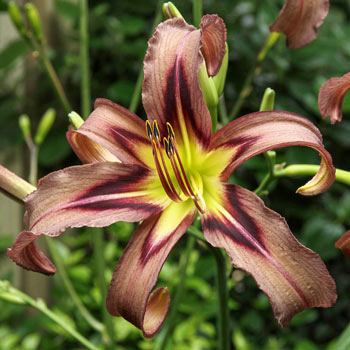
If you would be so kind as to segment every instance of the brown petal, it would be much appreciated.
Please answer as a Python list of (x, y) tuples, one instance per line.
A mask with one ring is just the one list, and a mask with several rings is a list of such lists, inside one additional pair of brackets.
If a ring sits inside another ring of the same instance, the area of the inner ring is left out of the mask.
[(144, 61), (144, 80), (142, 94), (143, 104), (150, 121), (157, 120), (162, 138), (168, 135), (166, 122), (170, 123), (174, 129), (178, 141), (180, 145), (194, 139), (204, 148), (208, 146), (211, 136), (211, 118), (199, 86), (198, 73), (199, 68), (203, 61), (200, 53), (201, 37), (201, 31), (192, 26), (187, 25), (182, 19), (177, 18), (165, 21), (158, 26), (153, 36), (149, 41), (148, 48)]
[(225, 25), (223, 21), (219, 16), (215, 15), (206, 15), (201, 18), (200, 28), (202, 32), (202, 46), (201, 51), (203, 55), (205, 60), (208, 73), (209, 76), (213, 76), (217, 74), (221, 66), (223, 58), (225, 54), (226, 50), (225, 44), (226, 40), (226, 29)]
[(322, 144), (322, 137), (318, 129), (308, 120), (296, 114), (282, 111), (265, 111), (250, 114), (239, 118), (230, 123), (218, 131), (214, 136), (210, 147), (212, 151), (210, 155), (213, 166), (216, 170), (222, 172), (222, 179), (227, 180), (231, 173), (246, 160), (256, 155), (272, 149), (289, 146), (305, 146), (313, 148), (319, 152), (322, 158), (319, 172), (306, 184), (296, 191), (304, 195), (314, 195), (323, 192), (333, 183), (335, 176), (335, 170), (332, 163), (332, 158)]
[(235, 267), (243, 269), (252, 275), (261, 289), (266, 293), (270, 300), (275, 316), (281, 325), (285, 327), (294, 315), (306, 309), (313, 307), (329, 307), (335, 302), (336, 298), (335, 284), (321, 259), (317, 254), (300, 244), (291, 233), (285, 220), (277, 213), (267, 208), (259, 197), (252, 192), (239, 186), (227, 184), (221, 187), (217, 185), (217, 193), (211, 193), (207, 203), (209, 209), (202, 218), (204, 236), (213, 246), (225, 249)]
[(142, 330), (146, 337), (152, 337), (162, 325), (166, 317), (170, 302), (170, 296), (168, 290), (162, 286), (150, 293), (155, 284), (162, 266), (172, 248), (187, 229), (193, 220), (195, 213), (193, 202), (188, 201), (183, 203), (174, 203), (161, 213), (143, 222), (134, 234), (117, 265), (112, 279), (107, 298), (107, 309), (113, 315), (123, 317)]
[(25, 223), (28, 230), (38, 234), (57, 235), (68, 227), (80, 227), (84, 226), (97, 227), (107, 226), (119, 220), (132, 222), (139, 221), (154, 215), (164, 209), (170, 202), (159, 181), (157, 174), (152, 170), (135, 165), (107, 162), (105, 163), (95, 163), (79, 166), (74, 166), (52, 173), (41, 179), (37, 190), (25, 198), (27, 210), (25, 216)]
[(342, 105), (344, 97), (346, 93), (350, 88), (350, 73), (348, 73), (343, 76), (339, 78), (338, 77), (332, 78), (326, 81), (322, 86), (319, 93), (318, 98), (318, 103), (320, 112), (323, 118), (330, 116), (331, 122), (333, 124), (342, 120)]
[(329, 7), (329, 0), (286, 0), (286, 1), (275, 22), (270, 27), (270, 31), (279, 32), (285, 34), (287, 38), (287, 44), (289, 48), (296, 49), (306, 45), (317, 37), (317, 29), (320, 27), (328, 13)]
[(95, 108), (89, 117), (78, 130), (68, 131), (67, 138), (78, 157), (85, 163), (109, 161), (116, 162), (123, 162), (131, 164), (136, 164), (150, 167), (154, 167), (154, 163), (152, 155), (152, 148), (146, 132), (145, 122), (134, 114), (122, 107), (106, 99), (97, 99), (95, 103)]
[(345, 257), (350, 258), (350, 230), (347, 230), (335, 243), (335, 247), (341, 249)]

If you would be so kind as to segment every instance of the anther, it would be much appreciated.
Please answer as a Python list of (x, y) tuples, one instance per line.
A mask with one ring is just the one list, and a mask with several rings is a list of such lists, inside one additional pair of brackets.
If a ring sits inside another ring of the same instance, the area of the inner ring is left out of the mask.
[(147, 134), (150, 139), (154, 138), (153, 137), (152, 129), (149, 121), (147, 119), (146, 124), (146, 128)]
[(174, 153), (174, 147), (172, 142), (172, 138), (171, 140), (170, 136), (169, 134), (169, 152), (172, 156)]
[(174, 132), (170, 123), (168, 121), (167, 123), (167, 128), (169, 136), (169, 140), (171, 140), (175, 139), (175, 137)]
[(164, 146), (166, 153), (168, 157), (169, 158), (170, 158), (169, 149), (169, 147), (168, 142), (166, 138), (164, 138), (163, 141)]
[(159, 129), (158, 128), (157, 122), (155, 119), (153, 122), (153, 132), (156, 139), (159, 139), (160, 137)]

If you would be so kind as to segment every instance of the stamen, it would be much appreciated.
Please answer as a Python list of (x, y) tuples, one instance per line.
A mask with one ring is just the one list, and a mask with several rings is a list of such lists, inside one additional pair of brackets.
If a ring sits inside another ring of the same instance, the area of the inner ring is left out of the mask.
[[(181, 172), (185, 181), (187, 187), (189, 191), (191, 197), (197, 199), (191, 187), (184, 168), (179, 155), (177, 148), (175, 143), (171, 142), (169, 137), (169, 150), (171, 145), (174, 153), (175, 150), (176, 158), (180, 166)], [(174, 140), (175, 142), (175, 139)]]
[[(172, 188), (169, 187), (169, 185), (165, 177), (159, 161), (156, 148), (156, 144), (154, 140), (152, 140), (152, 148), (155, 162), (157, 171), (161, 182), (166, 193), (170, 199), (176, 202), (182, 201), (181, 200), (181, 199), (176, 192), (177, 191), (174, 192)], [(172, 183), (171, 182), (172, 187), (173, 187)]]
[(159, 128), (158, 130), (157, 120), (153, 121), (153, 133), (155, 140), (153, 138), (153, 142), (156, 147), (158, 146), (158, 148), (162, 163), (164, 171), (166, 175), (166, 178), (174, 197), (178, 199), (175, 201), (182, 201), (181, 197), (178, 195), (176, 190), (173, 184), (169, 173), (164, 159), (162, 150), (161, 145), (159, 139), (160, 139)]
[(176, 160), (174, 156), (174, 147), (170, 137), (169, 135), (168, 145), (169, 143), (169, 158), (173, 169), (177, 180), (181, 189), (186, 196), (195, 199), (195, 197), (191, 195), (186, 186), (184, 182), (176, 162)]
[[(151, 141), (153, 154), (157, 171), (164, 190), (170, 199), (176, 202), (180, 202), (186, 199), (181, 197), (176, 190), (170, 175), (163, 155), (164, 150), (170, 161), (177, 182), (183, 194), (184, 195), (193, 199), (195, 205), (202, 215), (206, 209), (206, 204), (201, 191), (196, 185), (196, 182), (191, 174), (191, 182), (187, 176), (178, 151), (175, 140), (175, 134), (170, 123), (167, 123), (168, 138), (163, 138), (163, 149), (160, 140), (160, 134), (156, 119), (153, 122), (152, 128), (148, 119), (146, 122), (146, 132)], [(192, 189), (191, 184), (192, 184), (194, 190)], [(158, 152), (160, 156), (159, 160)]]
[(168, 148), (168, 152), (167, 153), (171, 163), (175, 176), (182, 191), (187, 197), (191, 197), (191, 196), (186, 187), (183, 181), (180, 173), (178, 168), (176, 164), (176, 159), (175, 161), (173, 152), (170, 151), (171, 144), (171, 140), (167, 141), (165, 138), (164, 143), (166, 148)]

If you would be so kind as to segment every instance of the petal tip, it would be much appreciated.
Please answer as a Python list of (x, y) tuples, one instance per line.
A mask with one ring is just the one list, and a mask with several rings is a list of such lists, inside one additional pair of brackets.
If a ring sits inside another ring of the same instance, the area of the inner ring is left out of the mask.
[(154, 336), (162, 326), (166, 318), (170, 304), (170, 293), (166, 287), (159, 287), (151, 293), (148, 300), (144, 317), (142, 330), (145, 337), (149, 338)]
[(56, 268), (48, 258), (42, 253), (34, 242), (32, 242), (22, 248), (19, 243), (17, 243), (18, 239), (13, 246), (13, 248), (7, 248), (7, 256), (12, 260), (19, 266), (27, 270), (41, 273), (47, 275), (52, 275), (56, 273)]
[(335, 242), (334, 246), (342, 251), (342, 252), (346, 258), (350, 259), (350, 230), (348, 230)]

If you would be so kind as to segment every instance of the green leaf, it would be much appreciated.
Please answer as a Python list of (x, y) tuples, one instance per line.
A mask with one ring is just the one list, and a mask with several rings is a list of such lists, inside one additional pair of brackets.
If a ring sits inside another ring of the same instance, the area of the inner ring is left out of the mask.
[(349, 324), (331, 348), (331, 350), (348, 350), (350, 347), (350, 326)]
[(17, 59), (25, 55), (28, 51), (28, 49), (27, 45), (22, 39), (18, 39), (9, 43), (7, 47), (0, 52), (0, 69), (2, 69), (6, 68), (12, 64)]

